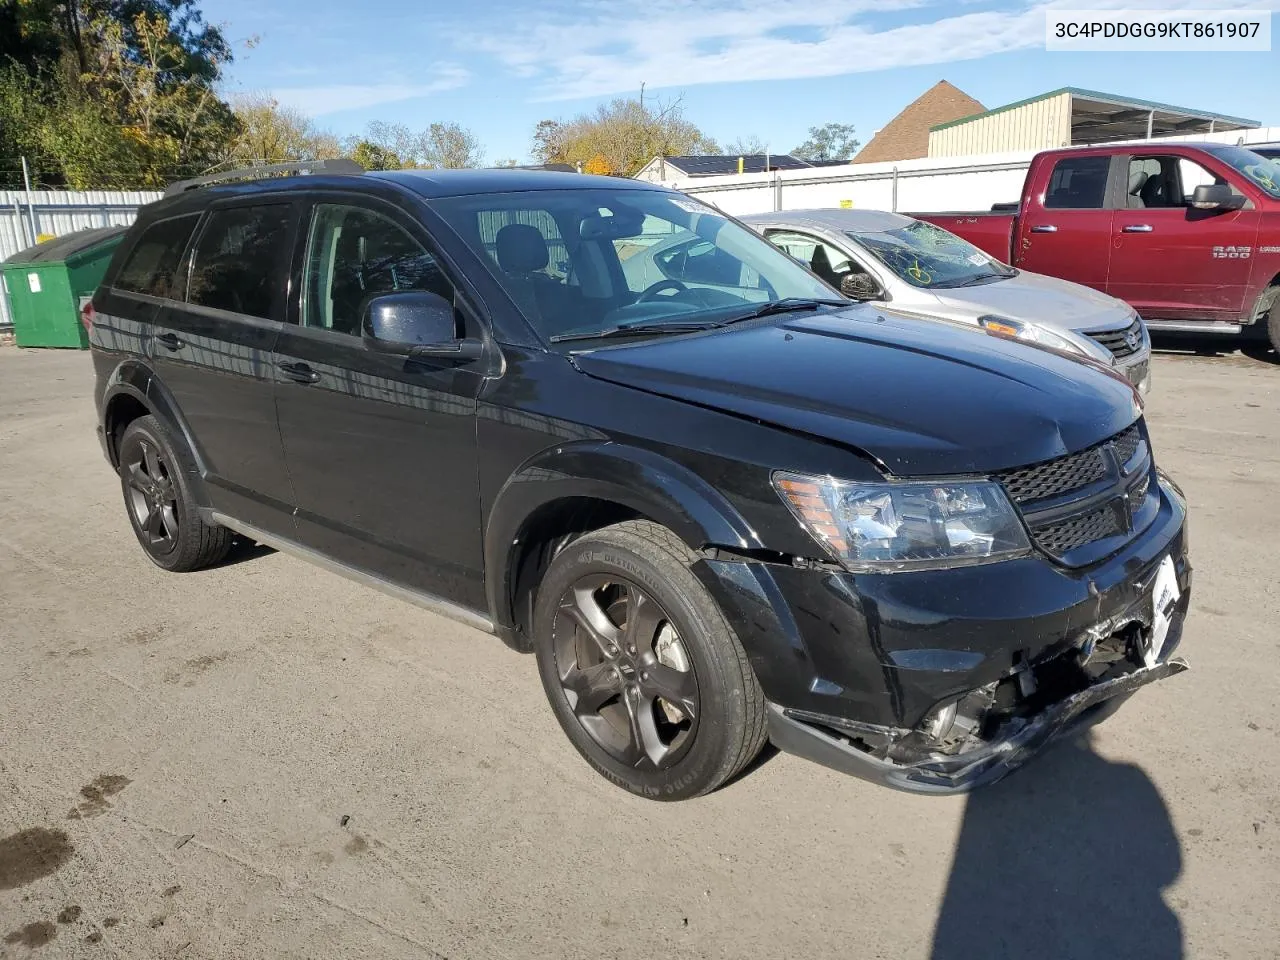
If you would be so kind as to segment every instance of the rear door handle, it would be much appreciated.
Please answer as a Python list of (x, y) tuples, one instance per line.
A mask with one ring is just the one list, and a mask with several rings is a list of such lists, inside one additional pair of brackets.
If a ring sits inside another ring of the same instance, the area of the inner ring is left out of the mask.
[(1126, 225), (1122, 228), (1122, 232), (1129, 233), (1148, 233), (1153, 232), (1153, 227), (1148, 224), (1132, 224), (1130, 225)]
[(279, 361), (276, 365), (277, 369), (288, 379), (302, 384), (315, 383), (320, 379), (320, 375), (304, 362)]
[(1056, 225), (1050, 224), (1038, 224), (1030, 227), (1030, 231), (1034, 233), (1055, 233), (1058, 229)]
[(154, 339), (168, 350), (175, 351), (182, 349), (185, 345), (183, 341), (175, 334), (171, 333), (157, 334)]

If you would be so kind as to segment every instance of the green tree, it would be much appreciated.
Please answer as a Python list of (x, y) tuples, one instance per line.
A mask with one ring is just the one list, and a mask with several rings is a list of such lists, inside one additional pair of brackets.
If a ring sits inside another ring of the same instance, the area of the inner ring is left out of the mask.
[(366, 140), (360, 140), (353, 145), (348, 152), (351, 159), (358, 163), (366, 170), (384, 170), (401, 169), (403, 164), (400, 158), (393, 152), (385, 147)]
[[(4, 105), (0, 107), (0, 157), (28, 156), (48, 185), (115, 187), (150, 186), (195, 173), (223, 158), (238, 127), (229, 107), (216, 93), (216, 85), (232, 52), (218, 28), (206, 24), (194, 0), (0, 0), (0, 64), (4, 64)], [(12, 172), (0, 169), (0, 179), (12, 184)]]
[(837, 123), (829, 123), (821, 126), (817, 126), (809, 128), (809, 139), (790, 151), (791, 155), (804, 160), (819, 161), (848, 160), (852, 158), (861, 144), (855, 137), (855, 129), (852, 125)]
[(598, 106), (594, 113), (582, 114), (569, 121), (545, 120), (538, 123), (533, 134), (532, 152), (541, 164), (556, 162), (589, 165), (622, 176), (631, 176), (655, 155), (720, 154), (720, 147), (693, 123), (684, 117), (681, 102), (645, 104), (636, 99), (616, 99), (612, 103)]

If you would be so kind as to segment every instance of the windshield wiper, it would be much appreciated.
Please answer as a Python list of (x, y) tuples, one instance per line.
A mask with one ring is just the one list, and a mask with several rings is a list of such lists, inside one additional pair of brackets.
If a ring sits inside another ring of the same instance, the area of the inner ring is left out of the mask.
[(822, 306), (828, 306), (847, 307), (852, 305), (854, 301), (831, 299), (788, 297), (776, 301), (772, 301), (762, 304), (745, 314), (733, 318), (725, 323), (734, 323), (780, 313), (816, 309)]
[(934, 289), (950, 289), (973, 286), (977, 285), (998, 279), (1007, 279), (1013, 274), (993, 273), (986, 273), (973, 276), (958, 282), (938, 284), (933, 285)]
[(708, 321), (698, 322), (686, 321), (672, 323), (650, 322), (638, 322), (590, 331), (571, 332), (552, 336), (547, 339), (553, 343), (597, 339), (643, 334), (672, 334), (692, 332), (720, 327), (724, 323), (717, 321)]

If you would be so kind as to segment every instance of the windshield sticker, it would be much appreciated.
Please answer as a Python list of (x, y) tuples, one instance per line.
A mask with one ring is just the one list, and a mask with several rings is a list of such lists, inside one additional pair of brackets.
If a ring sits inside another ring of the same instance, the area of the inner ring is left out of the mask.
[(711, 212), (705, 205), (691, 199), (680, 196), (672, 196), (667, 198), (671, 204), (684, 211), (695, 214), (706, 214)]
[(982, 253), (976, 253), (966, 258), (968, 263), (977, 266), (983, 266), (987, 264), (987, 259)]

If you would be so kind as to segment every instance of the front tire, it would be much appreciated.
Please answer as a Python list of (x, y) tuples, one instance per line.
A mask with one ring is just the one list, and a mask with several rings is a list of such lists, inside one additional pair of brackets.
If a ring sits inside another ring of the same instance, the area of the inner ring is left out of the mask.
[(715, 602), (690, 569), (697, 557), (667, 529), (647, 521), (628, 521), (586, 535), (570, 543), (554, 558), (539, 588), (534, 615), (534, 645), (541, 679), (554, 712), (569, 739), (588, 762), (607, 779), (639, 796), (666, 801), (687, 799), (710, 792), (738, 773), (756, 756), (767, 738), (764, 697), (739, 641)]
[(229, 529), (203, 522), (192, 496), (187, 471), (189, 463), (178, 445), (155, 417), (143, 416), (130, 423), (121, 437), (118, 450), (119, 472), (127, 513), (136, 536), (145, 553), (158, 567), (173, 572), (189, 572), (213, 565), (225, 558), (231, 546), (233, 534)]

